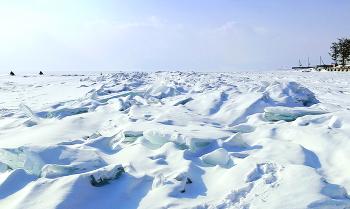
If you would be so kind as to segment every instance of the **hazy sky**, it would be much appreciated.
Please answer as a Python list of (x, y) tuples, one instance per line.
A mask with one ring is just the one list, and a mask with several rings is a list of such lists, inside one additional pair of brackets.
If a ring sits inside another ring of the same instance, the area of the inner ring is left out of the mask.
[(156, 71), (160, 70), (199, 71), (228, 71), (269, 70), (297, 66), (299, 58), (305, 66), (309, 56), (312, 65), (319, 64), (320, 55), (327, 64), (331, 64), (331, 60), (328, 54), (331, 43), (342, 37), (350, 38), (350, 28), (348, 22), (350, 18), (350, 0), (194, 0), (0, 0), (0, 73), (6, 73), (10, 70), (32, 72), (41, 71), (124, 71), (137, 70)]

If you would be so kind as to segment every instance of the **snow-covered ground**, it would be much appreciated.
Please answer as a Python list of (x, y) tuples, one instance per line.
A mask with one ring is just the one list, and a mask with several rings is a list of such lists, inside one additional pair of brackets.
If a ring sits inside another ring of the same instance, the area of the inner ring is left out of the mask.
[(124, 72), (103, 75), (86, 73), (72, 74), (0, 76), (0, 208), (94, 208), (271, 208), (350, 208), (350, 200), (346, 191), (350, 189), (350, 72), (307, 72), (277, 71), (267, 72), (201, 73), (197, 72)]

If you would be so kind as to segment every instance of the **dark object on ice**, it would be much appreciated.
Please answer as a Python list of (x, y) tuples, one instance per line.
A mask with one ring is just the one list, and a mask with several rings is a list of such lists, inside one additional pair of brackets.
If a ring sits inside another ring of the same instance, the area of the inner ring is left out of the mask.
[(191, 184), (192, 182), (188, 177), (186, 183), (187, 184)]
[(184, 174), (180, 173), (179, 175), (175, 177), (176, 180), (181, 181), (182, 181), (181, 183), (180, 190), (181, 188), (180, 193), (185, 193), (185, 185), (188, 184), (194, 183), (189, 179), (191, 178), (188, 178), (186, 174)]
[[(188, 178), (187, 177), (186, 184), (191, 184), (193, 182)], [(184, 189), (179, 192), (184, 193), (185, 193), (185, 189)]]
[(16, 75), (11, 71), (10, 74), (12, 76)]
[(180, 104), (184, 105), (190, 101), (194, 100), (192, 99), (194, 98), (191, 97), (187, 98), (178, 102), (173, 105), (174, 106), (179, 106)]
[(41, 70), (39, 73), (39, 75), (44, 75)]
[(90, 178), (91, 185), (97, 187), (103, 186), (109, 183), (110, 179), (101, 179), (103, 178), (98, 179), (98, 180), (97, 182), (93, 175), (91, 175)]
[(109, 174), (107, 171), (107, 174), (96, 179), (93, 173), (91, 176), (90, 174), (89, 179), (92, 186), (99, 187), (103, 186), (107, 184), (112, 180), (116, 180), (120, 178), (121, 176), (125, 171), (123, 167), (121, 166), (119, 167), (115, 167)]
[(100, 75), (102, 76), (102, 71)]

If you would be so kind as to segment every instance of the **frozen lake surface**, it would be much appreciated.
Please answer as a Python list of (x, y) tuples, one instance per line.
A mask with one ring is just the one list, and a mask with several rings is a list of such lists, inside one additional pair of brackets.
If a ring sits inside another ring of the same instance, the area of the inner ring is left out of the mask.
[(101, 75), (97, 73), (49, 73), (42, 75), (0, 75), (0, 208), (168, 208), (336, 208), (350, 208), (350, 200), (347, 193), (350, 188), (350, 109), (350, 72), (316, 72), (270, 71), (265, 72), (202, 73), (198, 72), (120, 72)]

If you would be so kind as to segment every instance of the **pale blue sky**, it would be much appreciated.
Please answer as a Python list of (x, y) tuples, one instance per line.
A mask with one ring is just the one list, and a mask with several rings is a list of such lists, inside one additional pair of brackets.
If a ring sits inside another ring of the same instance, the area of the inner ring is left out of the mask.
[(156, 71), (160, 70), (201, 71), (230, 71), (269, 70), (297, 66), (299, 58), (305, 66), (309, 55), (312, 66), (318, 64), (320, 55), (328, 65), (331, 61), (328, 54), (331, 43), (342, 37), (349, 38), (350, 30), (347, 23), (350, 19), (350, 1), (346, 0), (255, 0), (123, 0), (0, 0), (0, 72), (18, 71), (33, 72), (40, 71), (126, 71), (135, 70)]

